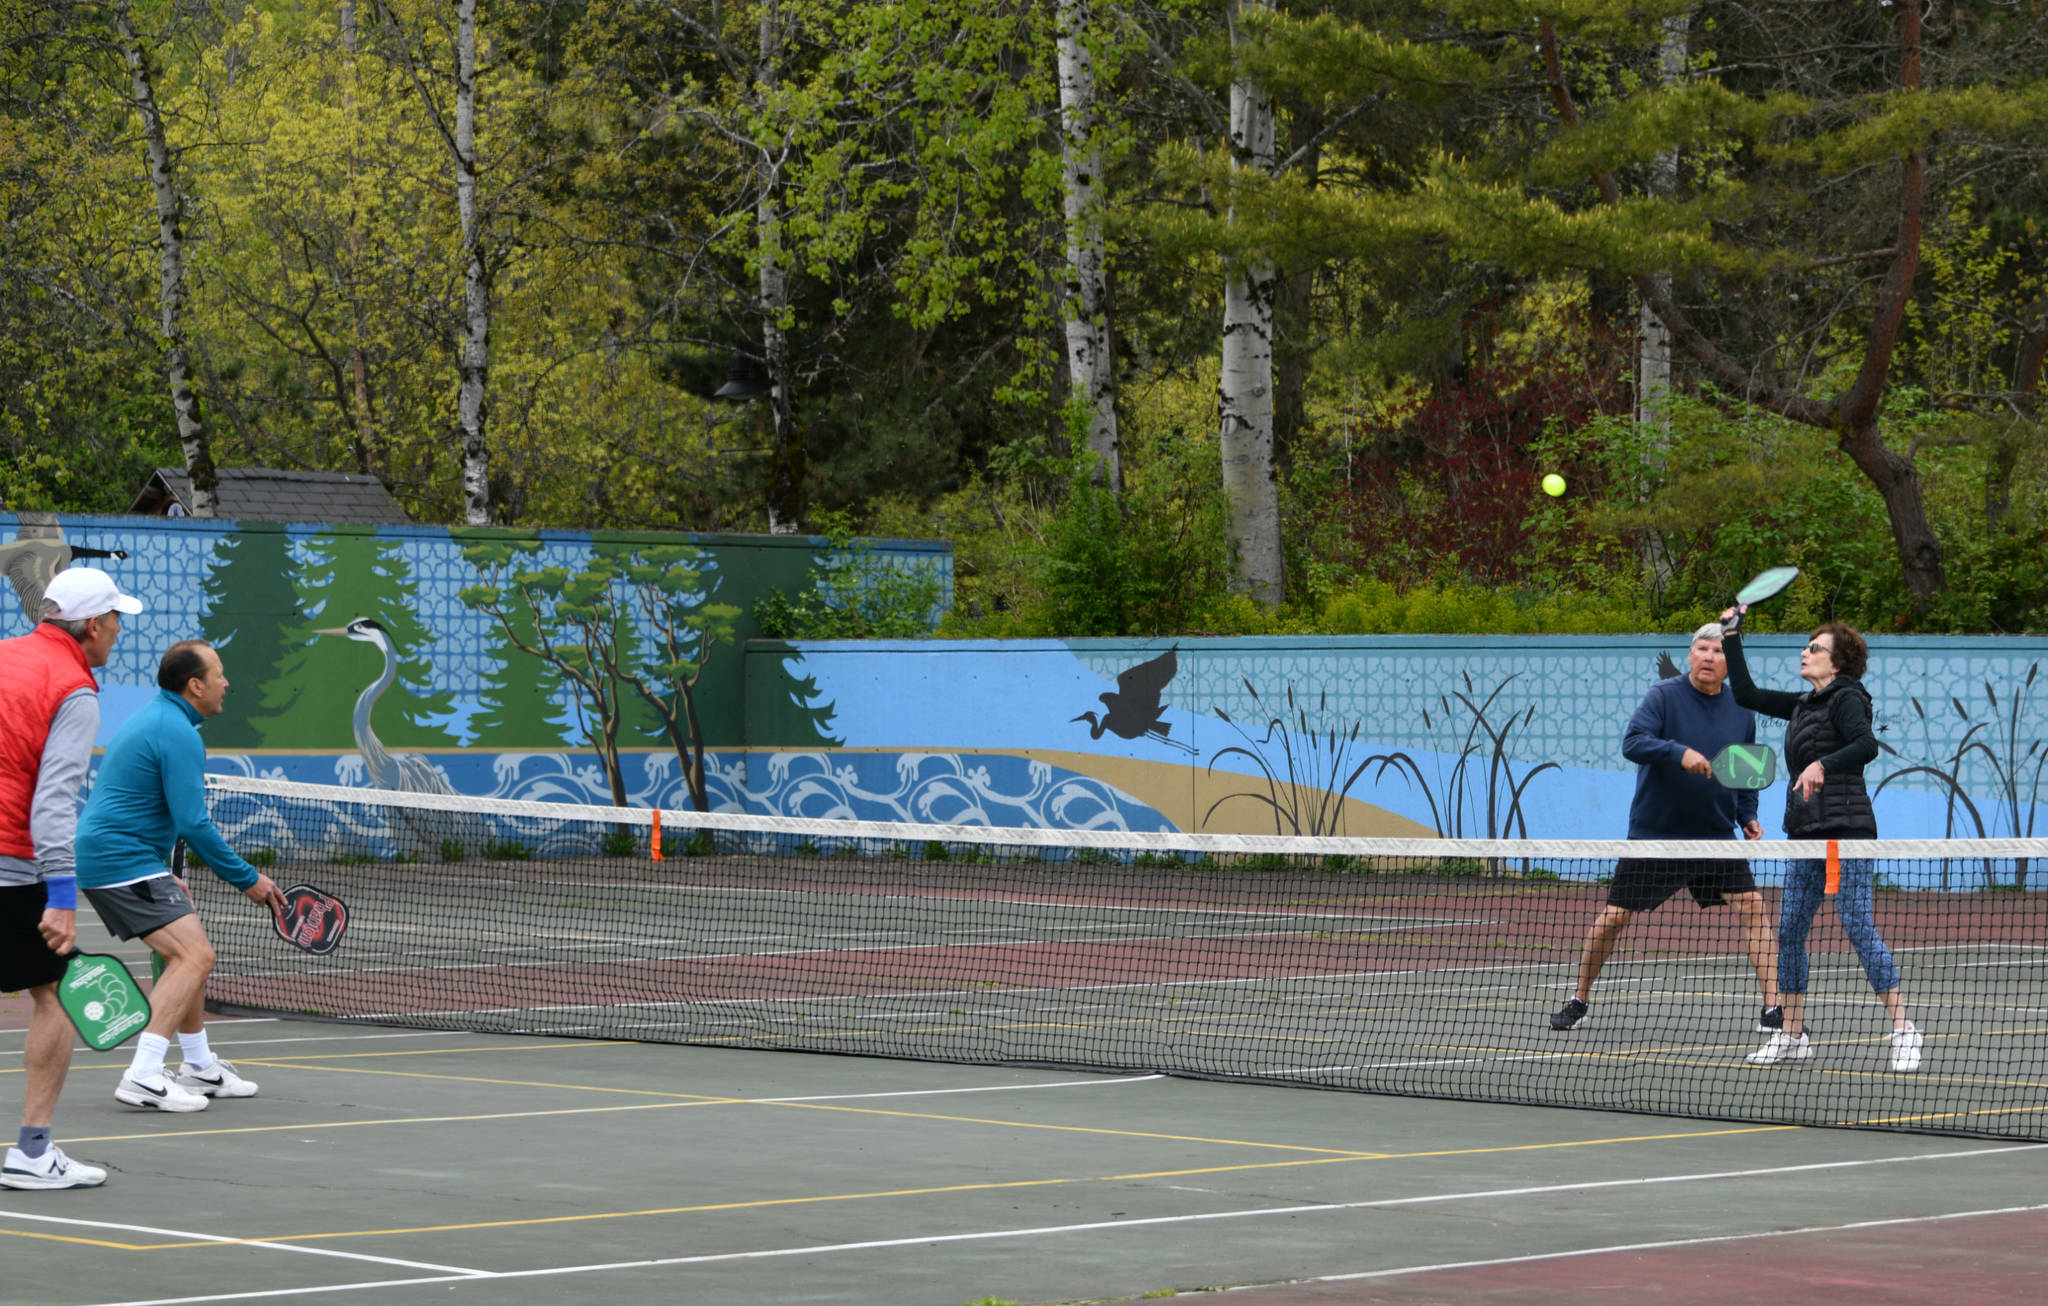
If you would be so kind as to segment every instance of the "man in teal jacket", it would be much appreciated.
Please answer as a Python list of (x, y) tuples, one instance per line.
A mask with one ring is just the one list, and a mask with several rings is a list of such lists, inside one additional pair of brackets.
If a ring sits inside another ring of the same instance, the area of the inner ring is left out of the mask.
[[(172, 644), (159, 663), (159, 694), (124, 724), (106, 750), (78, 829), (77, 878), (107, 928), (122, 939), (140, 938), (165, 960), (165, 968), (152, 993), (153, 1014), (114, 1096), (127, 1105), (178, 1112), (201, 1111), (212, 1097), (253, 1097), (258, 1089), (211, 1051), (204, 1026), (204, 988), (216, 957), (188, 896), (166, 865), (179, 838), (220, 878), (274, 911), (283, 899), (274, 882), (233, 852), (209, 818), (204, 785), (205, 751), (197, 726), (222, 710), (229, 683), (216, 650), (202, 640)], [(184, 1060), (175, 1079), (165, 1074), (165, 1058), (173, 1031), (180, 1042)]]

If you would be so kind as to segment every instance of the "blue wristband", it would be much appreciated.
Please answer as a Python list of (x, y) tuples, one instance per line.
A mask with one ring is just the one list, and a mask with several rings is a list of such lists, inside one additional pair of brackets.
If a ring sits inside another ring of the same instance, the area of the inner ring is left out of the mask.
[(50, 876), (45, 878), (47, 909), (76, 911), (78, 898), (77, 881), (74, 875)]

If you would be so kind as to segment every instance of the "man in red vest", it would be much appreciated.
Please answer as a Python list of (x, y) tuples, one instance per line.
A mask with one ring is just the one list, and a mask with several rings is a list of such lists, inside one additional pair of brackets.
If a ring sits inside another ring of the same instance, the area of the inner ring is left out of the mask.
[(105, 666), (121, 630), (121, 615), (141, 613), (143, 605), (96, 568), (69, 568), (53, 578), (44, 593), (41, 622), (30, 635), (0, 642), (0, 990), (27, 990), (33, 1003), (24, 1051), (25, 1085), (20, 1138), (0, 1163), (0, 1186), (19, 1189), (58, 1189), (101, 1185), (106, 1170), (68, 1158), (52, 1139), (53, 1111), (71, 1060), (73, 1036), (55, 992), (76, 938), (75, 832), (78, 794), (99, 728), (98, 685), (92, 670)]

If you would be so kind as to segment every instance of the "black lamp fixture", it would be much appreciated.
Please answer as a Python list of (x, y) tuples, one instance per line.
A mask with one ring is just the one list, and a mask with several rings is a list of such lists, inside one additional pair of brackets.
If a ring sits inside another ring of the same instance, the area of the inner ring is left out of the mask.
[(751, 357), (739, 351), (735, 351), (731, 354), (727, 380), (711, 397), (716, 400), (737, 403), (748, 402), (768, 396), (771, 391), (760, 368)]

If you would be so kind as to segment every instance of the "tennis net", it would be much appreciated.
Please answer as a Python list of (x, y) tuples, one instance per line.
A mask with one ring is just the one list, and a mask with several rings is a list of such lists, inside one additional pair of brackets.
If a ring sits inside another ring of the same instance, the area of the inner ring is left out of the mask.
[[(1803, 861), (1823, 880), (1830, 848), (1821, 842), (1661, 843), (1294, 838), (963, 828), (506, 802), (212, 777), (213, 817), (232, 844), (286, 887), (309, 883), (348, 904), (349, 934), (331, 955), (301, 953), (212, 875), (192, 879), (219, 956), (208, 997), (215, 1008), (408, 1026), (1206, 1077), (1375, 1092), (1758, 1121), (2048, 1138), (2048, 894), (2037, 887), (2048, 840), (1880, 841), (1839, 846), (1841, 892), (1822, 898), (1807, 946), (1807, 1055), (1759, 1066), (1761, 997), (1754, 956), (1775, 967), (1778, 911)], [(1760, 934), (1731, 909), (1698, 910), (1686, 889), (1626, 924), (1576, 1029), (1551, 1027), (1576, 987), (1582, 952), (1624, 855), (1634, 876), (1670, 876), (1735, 893), (1730, 867), (1748, 867), (1760, 888)], [(1834, 907), (1868, 900), (1919, 1038), (1917, 1069), (1893, 1069), (1904, 1050)]]

